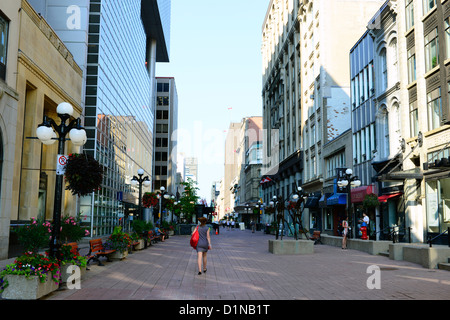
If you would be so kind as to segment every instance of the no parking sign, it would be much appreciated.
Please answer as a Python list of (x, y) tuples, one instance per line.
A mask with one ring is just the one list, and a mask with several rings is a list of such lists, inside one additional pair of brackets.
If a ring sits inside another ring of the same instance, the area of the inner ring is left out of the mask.
[(66, 155), (57, 155), (57, 159), (56, 174), (59, 175), (63, 175), (65, 174), (65, 170), (68, 158), (68, 156)]

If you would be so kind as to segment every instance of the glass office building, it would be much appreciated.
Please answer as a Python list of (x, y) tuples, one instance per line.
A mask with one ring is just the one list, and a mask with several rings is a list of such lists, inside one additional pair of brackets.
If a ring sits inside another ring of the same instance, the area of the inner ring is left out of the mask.
[[(130, 181), (140, 168), (144, 169), (145, 175), (152, 176), (153, 137), (155, 105), (153, 100), (154, 82), (147, 66), (148, 55), (149, 29), (154, 30), (155, 26), (147, 26), (144, 18), (154, 21), (158, 21), (149, 12), (157, 12), (154, 1), (141, 0), (111, 1), (91, 0), (88, 21), (88, 40), (85, 97), (85, 123), (88, 139), (84, 147), (85, 152), (94, 156), (105, 168), (103, 186), (92, 195), (80, 199), (80, 210), (84, 223), (90, 224), (92, 237), (111, 233), (113, 228), (132, 213), (137, 213), (138, 189), (130, 185)], [(168, 61), (166, 41), (163, 37), (156, 40), (165, 58), (158, 60)], [(165, 21), (170, 20), (170, 1), (162, 1), (165, 5)], [(160, 45), (161, 39), (165, 42)]]
[(88, 137), (83, 152), (94, 156), (105, 168), (103, 186), (90, 196), (80, 198), (79, 211), (85, 224), (91, 227), (91, 236), (107, 235), (113, 231), (114, 226), (122, 222), (132, 213), (137, 213), (138, 197), (138, 189), (130, 185), (130, 181), (140, 167), (145, 170), (145, 174), (152, 178), (153, 138), (156, 96), (155, 63), (160, 62), (169, 62), (171, 0), (77, 0), (76, 3), (57, 0), (29, 0), (36, 11), (43, 15), (73, 55), (76, 62), (83, 71), (83, 90), (84, 124)]

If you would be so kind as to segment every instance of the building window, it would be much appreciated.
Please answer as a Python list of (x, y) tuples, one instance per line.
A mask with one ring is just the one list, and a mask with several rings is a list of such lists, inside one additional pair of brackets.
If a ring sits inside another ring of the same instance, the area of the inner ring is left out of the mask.
[(156, 113), (156, 119), (161, 120), (165, 120), (169, 119), (169, 111), (167, 110), (157, 110)]
[(373, 67), (373, 62), (372, 60), (369, 64), (368, 76), (369, 90), (370, 95), (373, 95), (374, 93), (374, 78)]
[(168, 106), (169, 104), (169, 97), (158, 96), (157, 99), (157, 105), (160, 106)]
[(439, 45), (437, 28), (435, 28), (435, 29), (425, 36), (425, 60), (426, 70), (427, 72), (437, 66), (439, 62)]
[(431, 130), (438, 128), (440, 124), (442, 117), (441, 89), (439, 88), (438, 88), (427, 94), (427, 98), (428, 120), (428, 129)]
[(166, 152), (155, 152), (155, 161), (167, 161), (168, 159), (168, 153)]
[(408, 74), (408, 83), (410, 83), (416, 80), (416, 63), (415, 50), (415, 46), (407, 51), (408, 61), (407, 60)]
[(385, 91), (387, 88), (388, 77), (387, 68), (387, 61), (386, 48), (383, 48), (380, 53), (381, 71), (381, 91)]
[(410, 104), (410, 131), (411, 137), (414, 137), (418, 135), (419, 130), (418, 119), (418, 115), (417, 100), (411, 103)]
[(156, 124), (156, 133), (168, 133), (168, 124)]
[(169, 92), (169, 83), (157, 83), (157, 92)]
[(446, 18), (448, 19), (445, 19), (445, 32), (446, 50), (446, 55), (447, 59), (450, 59), (450, 18)]
[(428, 13), (429, 11), (435, 7), (436, 7), (436, 0), (423, 0), (423, 7), (424, 15)]
[(7, 56), (8, 38), (8, 22), (0, 13), (0, 78), (4, 80), (6, 79), (6, 60)]
[(389, 72), (389, 86), (392, 87), (392, 85), (396, 83), (398, 78), (398, 67), (397, 46), (397, 39), (395, 38), (390, 42), (389, 49), (389, 56), (390, 54), (389, 61), (389, 65), (391, 69)]
[(406, 30), (408, 30), (414, 26), (414, 9), (413, 0), (407, 0), (406, 3)]

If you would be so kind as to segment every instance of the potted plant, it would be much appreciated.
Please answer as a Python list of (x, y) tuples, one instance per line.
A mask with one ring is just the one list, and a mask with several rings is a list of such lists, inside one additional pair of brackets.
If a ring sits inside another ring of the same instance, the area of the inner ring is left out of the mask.
[(132, 235), (133, 240), (139, 243), (135, 246), (135, 250), (140, 250), (145, 248), (145, 242), (144, 237), (146, 237), (148, 231), (153, 229), (153, 226), (151, 222), (148, 222), (140, 220), (134, 220), (132, 224), (132, 229), (133, 227), (134, 232)]
[(69, 155), (65, 171), (65, 177), (67, 184), (66, 189), (71, 191), (73, 195), (84, 196), (100, 189), (101, 184), (103, 180), (103, 166), (93, 157), (87, 154), (78, 154), (74, 153)]
[(61, 224), (61, 228), (60, 237), (62, 241), (69, 242), (76, 242), (80, 241), (84, 237), (89, 236), (89, 230), (81, 226), (81, 222), (79, 218), (76, 218), (72, 216), (65, 216), (62, 220)]
[(0, 291), (3, 299), (22, 299), (29, 300), (38, 299), (58, 289), (60, 280), (60, 268), (58, 263), (55, 259), (47, 257), (41, 254), (30, 251), (15, 259), (14, 263), (6, 266), (0, 273)]
[(4, 299), (37, 299), (57, 289), (58, 289), (60, 278), (60, 267), (57, 260), (39, 253), (39, 249), (48, 246), (51, 233), (51, 226), (50, 222), (31, 218), (30, 223), (21, 227), (16, 230), (19, 243), (24, 247), (24, 253), (15, 259), (14, 263), (6, 266), (0, 273), (0, 290)]
[(80, 271), (80, 276), (82, 280), (86, 272), (87, 264), (87, 258), (83, 256), (79, 255), (79, 253), (73, 250), (70, 245), (63, 245), (61, 248), (61, 283), (66, 284), (73, 272), (69, 272), (71, 267), (74, 266), (78, 267)]
[(128, 255), (128, 250), (131, 246), (133, 242), (130, 236), (126, 233), (122, 232), (122, 227), (118, 226), (115, 227), (113, 232), (105, 243), (105, 248), (108, 249), (116, 250), (115, 253), (111, 254), (110, 258), (113, 260), (121, 260)]

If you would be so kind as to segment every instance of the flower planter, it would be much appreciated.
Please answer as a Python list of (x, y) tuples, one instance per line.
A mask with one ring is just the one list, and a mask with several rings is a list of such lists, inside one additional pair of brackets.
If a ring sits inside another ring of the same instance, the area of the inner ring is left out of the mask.
[(169, 236), (173, 236), (174, 235), (174, 231), (173, 230), (169, 230), (168, 232)]
[[(70, 276), (74, 273), (74, 268), (70, 274), (68, 271), (69, 267), (74, 266), (76, 266), (72, 264), (66, 264), (61, 267), (61, 280), (62, 284), (66, 284)], [(80, 268), (80, 280), (83, 280), (85, 276), (86, 272), (86, 266), (82, 267), (78, 267)]]
[(121, 260), (127, 257), (128, 255), (128, 251), (120, 252), (122, 251), (116, 251), (110, 255), (109, 258), (112, 260)]
[(59, 284), (51, 279), (51, 277), (47, 277), (45, 282), (41, 283), (37, 276), (33, 276), (28, 278), (23, 275), (6, 275), (5, 277), (8, 282), (8, 285), (1, 295), (3, 299), (26, 300), (35, 300), (40, 298), (58, 289), (59, 288)]
[(138, 244), (137, 243), (134, 247), (135, 250), (140, 250), (144, 249), (145, 245), (144, 241), (143, 239), (139, 239), (137, 240)]

